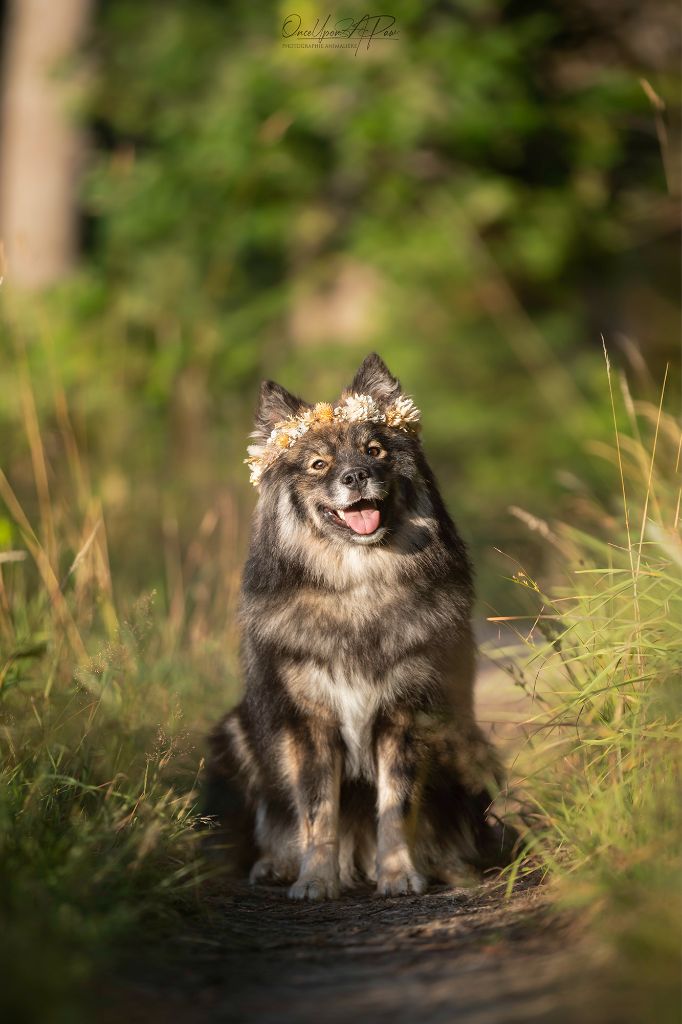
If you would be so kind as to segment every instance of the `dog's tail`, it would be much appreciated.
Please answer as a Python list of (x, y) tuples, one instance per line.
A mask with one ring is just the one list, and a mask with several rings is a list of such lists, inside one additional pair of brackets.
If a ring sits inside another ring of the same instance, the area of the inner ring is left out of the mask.
[(433, 864), (459, 864), (480, 872), (507, 867), (515, 858), (523, 843), (516, 828), (496, 815), (491, 790), (500, 791), (504, 788), (504, 773), (495, 751), (475, 726), (468, 735), (454, 739), (448, 736), (440, 736), (432, 743), (429, 767), (424, 784), (422, 804), (425, 813), (431, 853), (428, 859)]
[(517, 857), (522, 845), (522, 841), (519, 831), (512, 825), (496, 815), (493, 808), (493, 801), (488, 790), (483, 790), (472, 798), (470, 811), (469, 831), (473, 838), (472, 850), (468, 863), (480, 871), (505, 868)]
[(254, 830), (254, 814), (247, 797), (247, 788), (243, 775), (243, 767), (235, 750), (231, 727), (234, 716), (232, 712), (221, 720), (208, 737), (209, 751), (203, 781), (201, 803), (201, 821), (206, 829), (206, 841), (210, 853), (224, 860), (229, 874), (240, 875), (247, 873), (255, 857)]

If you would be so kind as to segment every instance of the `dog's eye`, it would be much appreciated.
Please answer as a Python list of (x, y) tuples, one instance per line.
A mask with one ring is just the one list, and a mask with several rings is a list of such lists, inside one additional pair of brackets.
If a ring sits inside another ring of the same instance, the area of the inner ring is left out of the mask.
[(367, 448), (367, 454), (372, 457), (378, 457), (381, 455), (382, 451), (381, 447), (376, 444), (370, 444)]
[(315, 470), (322, 470), (326, 468), (326, 462), (320, 458), (316, 460), (311, 463), (311, 468)]

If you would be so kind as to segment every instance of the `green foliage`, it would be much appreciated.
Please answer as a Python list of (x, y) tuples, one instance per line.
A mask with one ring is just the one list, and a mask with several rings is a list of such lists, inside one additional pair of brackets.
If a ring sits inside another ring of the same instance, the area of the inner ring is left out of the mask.
[(2, 616), (2, 656), (0, 660), (0, 732), (3, 754), (0, 770), (0, 911), (3, 922), (0, 949), (5, 978), (0, 999), (3, 1017), (18, 1022), (69, 1022), (86, 1018), (84, 998), (96, 972), (110, 965), (111, 956), (135, 928), (161, 925), (179, 911), (192, 911), (194, 886), (206, 869), (197, 858), (196, 785), (201, 750), (183, 721), (180, 702), (188, 678), (195, 693), (202, 688), (200, 659), (167, 658), (149, 599), (139, 602), (112, 641), (101, 640), (107, 634), (102, 623), (89, 623), (88, 643), (102, 647), (74, 673), (74, 655), (61, 633), (58, 610), (46, 601), (41, 608), (22, 605), (18, 568), (6, 578), (11, 614)]
[(517, 870), (537, 870), (538, 861), (548, 870), (560, 899), (587, 915), (593, 936), (602, 942), (606, 979), (614, 988), (626, 1019), (648, 1019), (655, 1007), (660, 1019), (674, 1019), (678, 1004), (680, 933), (677, 899), (680, 865), (679, 759), (682, 724), (677, 690), (682, 669), (682, 546), (679, 534), (679, 493), (677, 475), (681, 436), (675, 420), (643, 405), (629, 435), (621, 436), (613, 457), (622, 473), (623, 500), (621, 521), (595, 507), (590, 508), (591, 532), (528, 520), (555, 547), (565, 584), (558, 575), (547, 594), (521, 568), (513, 575), (532, 609), (524, 645), (494, 655), (510, 662), (513, 679), (530, 696), (535, 711), (526, 724), (531, 736), (516, 765), (531, 831), (531, 856), (516, 863)]
[[(218, 494), (228, 490), (245, 515), (251, 500), (241, 461), (258, 376), (281, 376), (287, 385), (320, 400), (337, 392), (369, 349), (379, 349), (425, 408), (426, 442), (447, 494), (474, 544), (487, 599), (496, 596), (496, 575), (483, 552), (519, 539), (505, 509), (529, 493), (540, 512), (566, 497), (557, 469), (567, 456), (586, 486), (606, 495), (608, 487), (580, 452), (587, 439), (608, 437), (609, 421), (598, 398), (602, 333), (638, 339), (655, 374), (667, 355), (666, 340), (675, 336), (676, 252), (652, 107), (638, 80), (647, 69), (616, 56), (603, 25), (584, 8), (577, 28), (573, 5), (544, 8), (480, 0), (456, 8), (398, 0), (393, 6), (400, 38), (359, 53), (282, 49), (282, 5), (217, 4), (209, 0), (120, 0), (99, 9), (89, 47), (96, 73), (83, 110), (95, 143), (83, 198), (88, 249), (81, 273), (51, 298), (41, 323), (32, 331), (21, 317), (41, 407), (51, 407), (43, 341), (49, 333), (53, 364), (67, 392), (80, 439), (95, 456), (93, 470), (107, 510), (112, 541), (136, 589), (159, 583), (162, 570), (154, 538), (161, 506), (179, 517), (182, 535), (192, 531)], [(676, 104), (674, 75), (662, 61), (651, 71), (663, 99)], [(10, 397), (16, 376), (10, 362), (0, 373), (1, 389)], [(582, 60), (585, 30), (602, 61)], [(12, 444), (7, 461), (20, 472), (25, 452)], [(309, 2), (302, 15), (313, 23), (324, 7)], [(360, 0), (351, 0), (340, 13), (365, 13)], [(17, 410), (10, 398), (2, 419), (14, 424)], [(15, 329), (0, 344), (10, 353)]]
[[(115, 596), (108, 564), (106, 530), (96, 502), (83, 481), (86, 469), (78, 459), (76, 476), (83, 489), (73, 488), (60, 506), (44, 488), (44, 449), (40, 436), (31, 437), (41, 518), (41, 544), (6, 478), (0, 473), (0, 494), (12, 517), (3, 521), (3, 537), (18, 547), (0, 546), (0, 910), (3, 923), (0, 944), (4, 981), (0, 995), (0, 1016), (21, 1024), (63, 1024), (90, 1019), (89, 998), (99, 972), (112, 969), (112, 960), (131, 935), (178, 927), (179, 915), (194, 911), (197, 883), (210, 873), (198, 850), (198, 781), (207, 726), (235, 697), (233, 639), (230, 630), (209, 629), (209, 620), (224, 623), (227, 614), (219, 597), (209, 597), (200, 568), (211, 560), (205, 548), (216, 523), (206, 519), (183, 566), (179, 567), (168, 614), (159, 614), (153, 592), (129, 605)], [(233, 580), (224, 572), (222, 598), (232, 601)], [(220, 562), (219, 545), (212, 557)]]

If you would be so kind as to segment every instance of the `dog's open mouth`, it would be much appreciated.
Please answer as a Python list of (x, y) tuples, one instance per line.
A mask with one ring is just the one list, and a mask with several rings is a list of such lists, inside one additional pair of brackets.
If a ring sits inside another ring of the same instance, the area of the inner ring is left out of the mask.
[(324, 512), (336, 525), (346, 528), (359, 535), (370, 535), (376, 532), (381, 523), (381, 514), (378, 502), (363, 499), (341, 509), (324, 508)]

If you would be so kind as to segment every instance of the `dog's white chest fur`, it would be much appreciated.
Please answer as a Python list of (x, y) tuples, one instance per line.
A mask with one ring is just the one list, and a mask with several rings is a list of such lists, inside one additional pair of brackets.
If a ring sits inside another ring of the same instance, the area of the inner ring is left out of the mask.
[(356, 778), (363, 775), (371, 779), (374, 775), (372, 740), (372, 727), (382, 701), (382, 694), (376, 685), (359, 675), (351, 675), (339, 668), (334, 673), (319, 669), (315, 674), (316, 697), (330, 709), (337, 720), (346, 750), (345, 761), (345, 773), (347, 777)]

